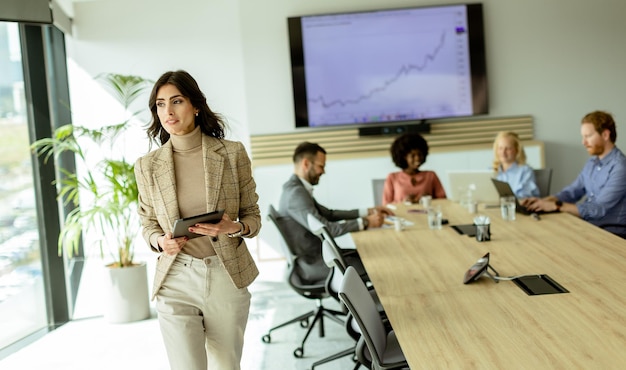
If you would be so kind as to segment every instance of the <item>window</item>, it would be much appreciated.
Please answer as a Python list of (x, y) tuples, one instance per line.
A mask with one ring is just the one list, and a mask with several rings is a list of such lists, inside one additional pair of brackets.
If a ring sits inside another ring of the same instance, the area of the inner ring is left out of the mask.
[(47, 326), (46, 304), (42, 268), (33, 174), (29, 144), (29, 133), (18, 23), (0, 22), (0, 102), (0, 328), (0, 349), (22, 338)]

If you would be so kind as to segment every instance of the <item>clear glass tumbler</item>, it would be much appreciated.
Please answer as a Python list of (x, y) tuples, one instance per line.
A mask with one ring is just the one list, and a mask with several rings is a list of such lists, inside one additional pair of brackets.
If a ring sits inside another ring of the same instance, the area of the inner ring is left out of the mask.
[(428, 209), (428, 224), (430, 229), (434, 230), (438, 230), (442, 229), (442, 214), (441, 207), (438, 205), (431, 205)]
[(503, 220), (508, 221), (514, 221), (516, 218), (515, 214), (516, 212), (516, 198), (513, 196), (508, 196), (502, 197), (500, 199), (501, 215)]

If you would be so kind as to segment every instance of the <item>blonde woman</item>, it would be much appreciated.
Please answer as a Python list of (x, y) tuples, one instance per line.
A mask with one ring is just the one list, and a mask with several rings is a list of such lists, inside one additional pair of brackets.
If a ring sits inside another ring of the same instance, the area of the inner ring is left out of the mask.
[(494, 158), (493, 169), (496, 174), (496, 179), (509, 183), (510, 187), (518, 198), (522, 198), (535, 197), (539, 196), (539, 190), (536, 184), (533, 169), (526, 164), (526, 156), (518, 135), (514, 132), (502, 131), (496, 137), (494, 141)]

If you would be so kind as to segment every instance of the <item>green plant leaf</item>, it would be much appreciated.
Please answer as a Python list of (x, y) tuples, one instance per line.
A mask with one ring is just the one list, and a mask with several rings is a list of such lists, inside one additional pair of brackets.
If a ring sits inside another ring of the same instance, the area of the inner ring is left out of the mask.
[(138, 190), (134, 172), (134, 166), (123, 154), (116, 150), (110, 150), (114, 158), (108, 157), (99, 150), (88, 150), (89, 145), (110, 145), (112, 149), (116, 148), (117, 140), (123, 138), (132, 121), (141, 112), (128, 112), (129, 106), (149, 89), (154, 82), (138, 76), (104, 73), (96, 77), (127, 111), (128, 119), (122, 122), (102, 125), (96, 129), (70, 124), (63, 125), (55, 130), (50, 138), (41, 138), (31, 144), (31, 150), (46, 163), (52, 156), (56, 161), (62, 153), (74, 153), (78, 168), (85, 170), (78, 174), (61, 167), (54, 182), (57, 187), (58, 197), (63, 204), (75, 207), (65, 215), (58, 241), (59, 254), (65, 253), (69, 258), (79, 254), (84, 235), (88, 235), (98, 249), (101, 257), (113, 259), (115, 267), (132, 266), (134, 255), (133, 243), (141, 227), (137, 212)]

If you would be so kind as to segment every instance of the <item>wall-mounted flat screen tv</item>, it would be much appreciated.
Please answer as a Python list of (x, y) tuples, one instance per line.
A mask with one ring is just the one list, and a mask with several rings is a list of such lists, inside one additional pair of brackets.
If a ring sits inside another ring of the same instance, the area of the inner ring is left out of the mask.
[(488, 114), (487, 79), (482, 4), (462, 4), (347, 13), (290, 17), (288, 20), (296, 127), (325, 127), (347, 125), (378, 125), (388, 123), (417, 123), (433, 119), (463, 117)]

